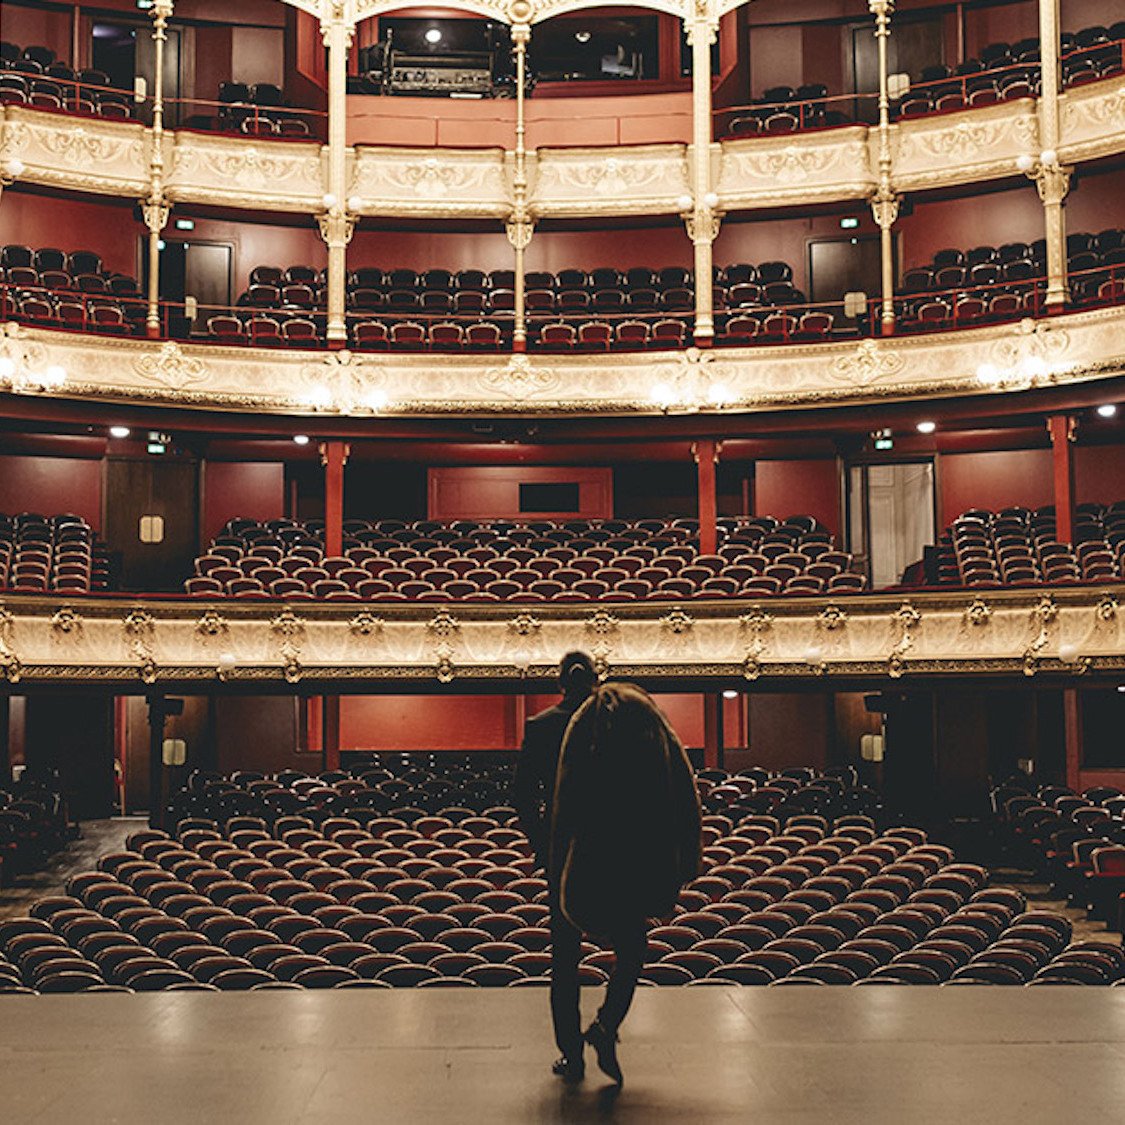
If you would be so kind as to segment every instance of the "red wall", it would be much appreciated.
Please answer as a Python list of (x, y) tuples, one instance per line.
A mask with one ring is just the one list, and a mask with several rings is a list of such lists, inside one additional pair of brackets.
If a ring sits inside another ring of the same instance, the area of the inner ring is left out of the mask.
[(102, 527), (102, 463), (96, 460), (30, 456), (0, 455), (0, 512), (12, 514), (27, 511), (50, 515), (68, 513), (82, 516), (96, 531)]
[(136, 277), (138, 265), (138, 239), (143, 228), (134, 220), (132, 201), (94, 202), (74, 198), (58, 199), (9, 188), (4, 190), (0, 210), (0, 244), (24, 244), (34, 248), (51, 247), (67, 251), (88, 249), (101, 254), (105, 269)]
[[(429, 518), (437, 520), (499, 518), (547, 519), (571, 516), (586, 518), (611, 518), (613, 511), (613, 489), (612, 470), (607, 468), (580, 468), (501, 466), (471, 466), (429, 469)], [(579, 483), (579, 508), (577, 512), (520, 512), (519, 489), (520, 483)]]
[(1076, 498), (1078, 503), (1089, 502), (1109, 503), (1119, 500), (1125, 500), (1125, 445), (1112, 445), (1098, 446), (1077, 444), (1073, 449)]
[(754, 470), (754, 513), (758, 515), (771, 515), (780, 518), (801, 514), (812, 515), (837, 535), (840, 531), (839, 484), (836, 461), (830, 460), (778, 461), (757, 461)]
[(971, 508), (998, 509), (1009, 506), (1037, 507), (1053, 503), (1052, 461), (1050, 449), (1025, 450), (941, 455), (938, 462), (938, 482), (940, 493), (940, 524), (947, 527), (958, 515)]
[(240, 517), (262, 520), (278, 519), (284, 515), (284, 465), (280, 462), (212, 462), (204, 464), (202, 483), (201, 539), (203, 544), (210, 543), (229, 519)]

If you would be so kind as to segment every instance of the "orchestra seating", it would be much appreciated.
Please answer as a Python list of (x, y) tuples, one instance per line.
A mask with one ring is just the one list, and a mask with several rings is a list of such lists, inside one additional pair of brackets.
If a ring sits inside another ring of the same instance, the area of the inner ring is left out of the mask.
[(522, 524), (506, 521), (347, 521), (343, 556), (326, 557), (320, 522), (232, 520), (195, 565), (196, 574), (185, 583), (188, 594), (206, 597), (275, 597), (330, 600), (520, 602), (748, 597), (862, 590), (866, 580), (852, 570), (853, 556), (835, 548), (832, 535), (810, 516), (794, 516), (782, 522), (770, 517), (721, 520), (719, 545), (713, 555), (699, 551), (697, 520), (683, 519), (532, 521)]
[[(227, 783), (203, 780), (219, 807), (238, 791), (266, 816), (238, 812), (223, 820), (184, 816), (172, 835), (153, 829), (133, 833), (124, 850), (101, 857), (97, 871), (72, 876), (64, 894), (38, 900), (27, 917), (0, 924), (0, 990), (37, 991), (379, 987), (477, 987), (545, 984), (550, 963), (547, 885), (509, 806), (474, 807), (449, 788), (443, 806), (432, 783), (448, 782), (449, 774), (413, 765), (396, 772), (378, 767), (312, 776), (243, 774)], [(740, 984), (1110, 984), (1125, 973), (1122, 949), (1101, 941), (1071, 944), (1071, 924), (1061, 915), (1029, 909), (1020, 891), (988, 887), (988, 870), (961, 862), (919, 829), (886, 822), (874, 792), (855, 785), (849, 770), (820, 775), (803, 768), (774, 775), (755, 767), (737, 774), (705, 769), (696, 776), (705, 809), (703, 872), (682, 890), (673, 916), (653, 921), (643, 981), (656, 985), (683, 985), (703, 980)], [(604, 983), (613, 957), (586, 941), (580, 971), (583, 984)]]
[(1035, 786), (1010, 783), (992, 790), (992, 803), (1003, 830), (1006, 842), (1015, 854), (1016, 861), (1037, 871), (1074, 905), (1085, 909), (1090, 917), (1121, 931), (1125, 897), (1125, 796), (1117, 787), (1100, 785), (1079, 792), (1062, 785)]
[(23, 592), (85, 593), (110, 588), (110, 567), (108, 551), (83, 518), (72, 515), (43, 516), (37, 513), (0, 514), (0, 590)]
[(46, 46), (32, 45), (21, 48), (16, 44), (4, 40), (0, 45), (0, 105), (25, 105), (31, 108), (93, 115), (118, 120), (131, 120), (134, 116), (133, 92), (114, 87), (108, 74), (93, 68), (76, 70), (55, 57), (55, 52)]
[(1073, 544), (1057, 541), (1054, 506), (1034, 509), (1014, 507), (995, 512), (977, 509), (965, 512), (940, 534), (938, 546), (938, 584), (978, 587), (1045, 583), (1118, 582), (1125, 574), (1125, 502), (1119, 501), (1106, 505), (1087, 503), (1076, 506)]
[(40, 868), (47, 858), (64, 846), (73, 834), (66, 803), (58, 791), (25, 775), (18, 783), (0, 777), (0, 888), (11, 885), (15, 877)]

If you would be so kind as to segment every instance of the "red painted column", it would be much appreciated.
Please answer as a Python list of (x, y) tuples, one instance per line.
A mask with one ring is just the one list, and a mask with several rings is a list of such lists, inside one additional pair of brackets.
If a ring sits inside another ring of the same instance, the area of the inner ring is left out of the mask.
[(708, 692), (703, 695), (704, 717), (704, 764), (707, 769), (721, 767), (723, 756), (724, 730), (721, 695), (716, 692)]
[(323, 761), (325, 770), (335, 770), (340, 768), (340, 736), (341, 698), (337, 696), (325, 696), (323, 702)]
[(1073, 526), (1075, 503), (1075, 490), (1072, 448), (1076, 430), (1076, 420), (1072, 415), (1050, 415), (1047, 423), (1052, 446), (1054, 503), (1056, 514), (1057, 538), (1059, 542), (1069, 543), (1073, 541)]
[(698, 468), (698, 516), (700, 528), (700, 552), (706, 554), (713, 554), (717, 548), (717, 505), (716, 468), (719, 455), (719, 445), (712, 439), (705, 439), (693, 444), (693, 452)]
[(1066, 776), (1065, 784), (1077, 792), (1081, 790), (1082, 732), (1081, 715), (1078, 689), (1066, 687), (1063, 691)]
[(320, 449), (322, 463), (325, 469), (325, 556), (340, 556), (343, 552), (343, 498), (344, 470), (350, 450), (346, 443), (335, 439), (321, 444)]

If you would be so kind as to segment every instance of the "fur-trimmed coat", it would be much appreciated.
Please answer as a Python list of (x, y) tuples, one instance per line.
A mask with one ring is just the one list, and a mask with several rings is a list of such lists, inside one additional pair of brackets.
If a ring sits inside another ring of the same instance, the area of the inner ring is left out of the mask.
[(701, 858), (701, 810), (688, 758), (676, 734), (648, 694), (631, 683), (612, 683), (599, 686), (569, 722), (560, 756), (551, 818), (550, 877), (566, 917), (586, 934), (609, 935), (640, 920), (670, 914), (682, 885), (698, 874)]

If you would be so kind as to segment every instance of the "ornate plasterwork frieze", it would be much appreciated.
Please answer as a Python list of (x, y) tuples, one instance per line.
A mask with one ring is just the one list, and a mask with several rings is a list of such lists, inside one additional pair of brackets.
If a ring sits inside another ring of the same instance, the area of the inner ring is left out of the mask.
[(1059, 97), (1060, 133), (1059, 158), (1063, 164), (1073, 164), (1119, 153), (1122, 147), (1122, 136), (1125, 129), (1125, 75), (1115, 79), (1074, 87)]
[(404, 149), (363, 146), (356, 149), (351, 165), (349, 196), (358, 202), (358, 213), (423, 217), (456, 217), (462, 215), (503, 218), (511, 209), (511, 191), (504, 150), (498, 149)]
[(686, 147), (682, 145), (648, 145), (599, 150), (583, 149), (540, 149), (529, 165), (530, 190), (529, 209), (539, 217), (657, 213), (678, 213), (680, 198), (690, 190), (690, 173)]
[(0, 605), (0, 674), (14, 684), (99, 682), (112, 685), (212, 682), (294, 686), (331, 680), (361, 685), (366, 681), (455, 684), (458, 680), (550, 678), (562, 654), (576, 647), (592, 652), (601, 672), (672, 680), (719, 676), (774, 680), (839, 678), (906, 681), (919, 675), (1081, 675), (1125, 669), (1125, 617), (1104, 607), (1117, 604), (1123, 590), (1117, 586), (1050, 591), (990, 591), (987, 604), (975, 592), (917, 592), (908, 600), (872, 594), (845, 599), (771, 599), (767, 602), (614, 603), (612, 607), (575, 605), (457, 606), (435, 612), (432, 606), (269, 603), (68, 599), (64, 608), (49, 596), (9, 596)]
[(360, 417), (379, 415), (519, 414), (524, 415), (749, 412), (834, 403), (858, 404), (923, 397), (981, 394), (1075, 384), (1125, 374), (1125, 305), (963, 331), (831, 343), (596, 355), (443, 355), (279, 350), (87, 336), (7, 324), (0, 328), (0, 392), (300, 415), (319, 414)]

